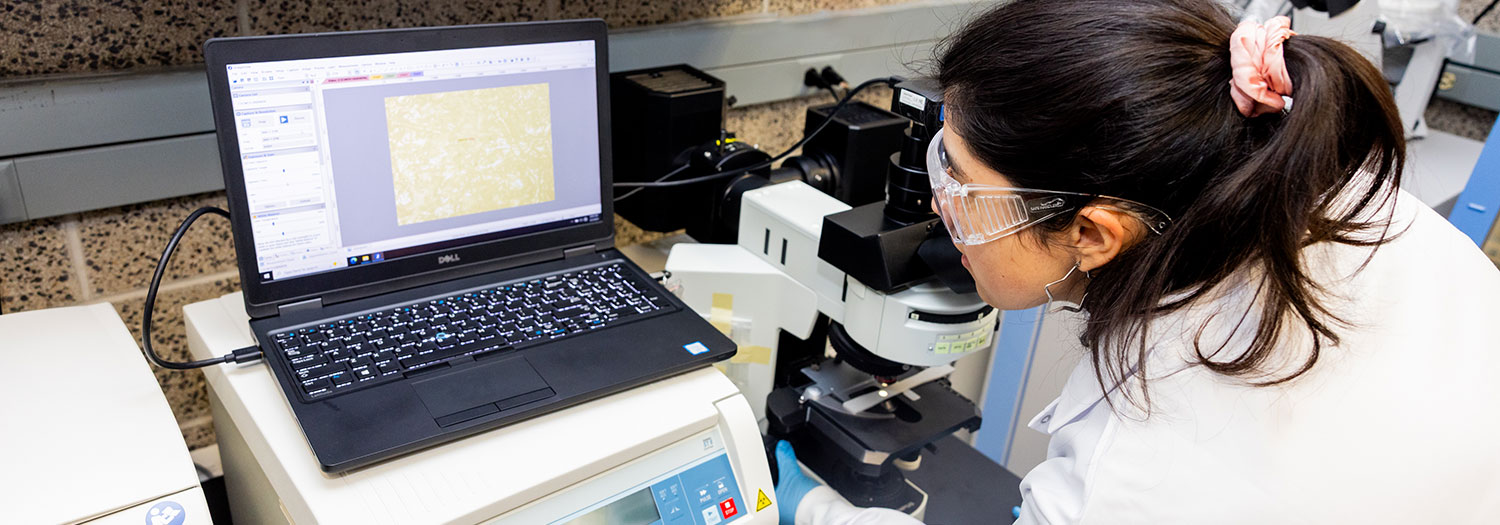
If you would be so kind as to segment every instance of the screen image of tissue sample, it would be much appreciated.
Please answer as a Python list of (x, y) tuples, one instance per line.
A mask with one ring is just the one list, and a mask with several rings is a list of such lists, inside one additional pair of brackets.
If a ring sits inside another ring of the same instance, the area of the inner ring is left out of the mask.
[(548, 85), (542, 83), (462, 91), (386, 97), (385, 108), (398, 225), (405, 225), (550, 201), (555, 198)]

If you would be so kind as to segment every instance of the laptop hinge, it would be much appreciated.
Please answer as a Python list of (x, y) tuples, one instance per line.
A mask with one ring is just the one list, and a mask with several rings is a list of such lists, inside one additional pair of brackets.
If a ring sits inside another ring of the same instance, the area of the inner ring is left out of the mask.
[(581, 246), (564, 250), (563, 255), (565, 259), (583, 255), (586, 255), (595, 253), (595, 247), (592, 243), (588, 245)]
[(310, 299), (278, 306), (278, 315), (283, 316), (299, 312), (320, 309), (322, 306), (321, 298)]

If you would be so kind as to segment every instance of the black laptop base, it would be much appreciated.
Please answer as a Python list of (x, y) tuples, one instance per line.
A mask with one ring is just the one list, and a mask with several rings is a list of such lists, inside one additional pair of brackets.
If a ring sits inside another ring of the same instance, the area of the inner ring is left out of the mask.
[(373, 298), (326, 306), (318, 310), (250, 322), (253, 331), (263, 344), (267, 360), (324, 472), (342, 472), (548, 413), (702, 367), (735, 354), (734, 344), (675, 297), (660, 290), (667, 303), (660, 310), (593, 331), (555, 340), (449, 359), (444, 366), (323, 399), (309, 399), (288, 358), (274, 349), (272, 334), (302, 326), (469, 290), (603, 264), (619, 264), (644, 282), (661, 290), (644, 272), (616, 251), (610, 250), (526, 267), (489, 273)]

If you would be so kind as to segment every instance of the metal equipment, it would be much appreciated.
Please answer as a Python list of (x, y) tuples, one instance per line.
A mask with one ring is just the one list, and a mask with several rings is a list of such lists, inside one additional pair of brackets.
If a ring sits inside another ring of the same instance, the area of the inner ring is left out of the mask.
[[(264, 366), (205, 368), (232, 515), (240, 523), (400, 524), (530, 524), (657, 523), (664, 525), (766, 525), (778, 521), (774, 490), (750, 407), (734, 386), (715, 370), (702, 368), (544, 416), (336, 475), (324, 474), (271, 374)], [(238, 292), (183, 308), (189, 351), (193, 356), (216, 355), (253, 343), (242, 298)]]
[[(1437, 86), (1448, 58), (1463, 58), (1474, 53), (1473, 26), (1455, 13), (1456, 3), (1442, 0), (1347, 0), (1336, 2), (1301, 0), (1291, 2), (1296, 8), (1292, 13), (1293, 28), (1297, 33), (1335, 38), (1352, 46), (1381, 68), (1390, 85), (1408, 138), (1422, 138), (1430, 134), (1423, 115)], [(1268, 0), (1250, 3), (1252, 11), (1277, 4)]]
[[(977, 430), (982, 419), (974, 403), (951, 389), (947, 380), (953, 361), (989, 346), (999, 313), (980, 301), (945, 231), (931, 210), (924, 152), (942, 119), (941, 95), (928, 80), (898, 83), (889, 112), (866, 104), (850, 104), (835, 115), (826, 107), (808, 109), (807, 132), (834, 121), (777, 170), (768, 169), (664, 189), (650, 188), (618, 205), (623, 216), (650, 230), (684, 228), (701, 243), (674, 245), (666, 263), (669, 288), (738, 343), (739, 354), (720, 368), (744, 391), (770, 442), (784, 438), (795, 444), (804, 463), (855, 505), (891, 507), (922, 517), (928, 496), (903, 474), (920, 467), (921, 448), (960, 429)], [(677, 135), (689, 119), (706, 131), (711, 111), (673, 120), (689, 112), (669, 109), (673, 96), (686, 101), (692, 94), (687, 89), (669, 93), (636, 91), (659, 108), (643, 124), (680, 143), (634, 159), (640, 171), (620, 165), (621, 180), (655, 180), (650, 174), (672, 173), (670, 178), (688, 179), (727, 170), (722, 159), (753, 156), (755, 149), (733, 141), (730, 133), (701, 134), (699, 147)], [(701, 102), (722, 96), (722, 84), (699, 71), (680, 67), (615, 74), (615, 82), (700, 87)], [(641, 129), (615, 146), (652, 151)], [(628, 119), (615, 117), (617, 138), (632, 133), (618, 128)], [(617, 106), (646, 107), (646, 102), (616, 101)], [(691, 167), (675, 173), (668, 168), (686, 160)], [(698, 156), (713, 162), (693, 163)]]

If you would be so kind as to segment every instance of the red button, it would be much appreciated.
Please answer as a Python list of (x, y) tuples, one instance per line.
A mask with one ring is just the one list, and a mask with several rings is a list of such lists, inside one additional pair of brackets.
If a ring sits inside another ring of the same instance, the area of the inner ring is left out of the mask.
[(733, 498), (722, 501), (719, 505), (722, 516), (727, 519), (737, 515), (737, 509)]

